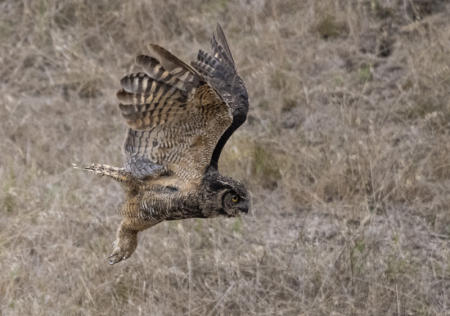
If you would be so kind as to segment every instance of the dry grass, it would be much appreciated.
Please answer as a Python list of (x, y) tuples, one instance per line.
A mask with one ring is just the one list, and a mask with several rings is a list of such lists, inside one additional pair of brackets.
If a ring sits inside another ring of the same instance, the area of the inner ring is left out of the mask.
[[(8, 0), (0, 2), (0, 72), (2, 80), (0, 91), (0, 315), (441, 315), (449, 315), (450, 305), (450, 19), (450, 5), (445, 0), (289, 1), (160, 1), (105, 1)], [(222, 22), (252, 100), (248, 123), (235, 135), (225, 149), (220, 165), (223, 172), (244, 180), (253, 193), (253, 214), (240, 219), (191, 220), (161, 224), (142, 234), (138, 250), (131, 259), (112, 267), (106, 263), (119, 219), (116, 210), (122, 198), (120, 187), (108, 180), (79, 173), (71, 168), (71, 163), (101, 162), (120, 165), (124, 128), (114, 97), (119, 78), (131, 69), (134, 56), (145, 51), (148, 41), (160, 43), (189, 61), (199, 47), (204, 47), (216, 21)]]

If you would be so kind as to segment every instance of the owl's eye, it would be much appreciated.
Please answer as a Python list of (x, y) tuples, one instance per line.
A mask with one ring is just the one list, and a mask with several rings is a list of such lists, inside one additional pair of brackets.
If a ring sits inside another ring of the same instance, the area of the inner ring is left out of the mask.
[(232, 200), (233, 203), (237, 203), (239, 201), (239, 197), (235, 195), (233, 195), (231, 200)]

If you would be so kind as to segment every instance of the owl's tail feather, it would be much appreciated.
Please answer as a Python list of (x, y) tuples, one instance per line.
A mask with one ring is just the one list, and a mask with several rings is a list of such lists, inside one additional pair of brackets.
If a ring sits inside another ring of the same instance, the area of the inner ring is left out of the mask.
[(84, 167), (80, 167), (74, 164), (73, 165), (74, 168), (79, 169), (86, 170), (94, 173), (101, 176), (106, 176), (110, 177), (119, 182), (125, 183), (129, 183), (133, 181), (134, 180), (131, 174), (128, 172), (123, 168), (114, 167), (109, 165), (93, 163), (89, 166)]

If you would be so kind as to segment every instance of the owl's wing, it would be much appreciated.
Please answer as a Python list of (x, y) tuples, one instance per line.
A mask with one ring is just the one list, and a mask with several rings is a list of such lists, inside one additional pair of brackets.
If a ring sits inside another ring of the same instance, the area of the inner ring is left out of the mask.
[(217, 23), (216, 31), (211, 38), (212, 52), (213, 53), (209, 54), (200, 49), (196, 60), (190, 63), (199, 73), (203, 75), (206, 81), (229, 107), (233, 118), (231, 125), (227, 128), (218, 141), (215, 147), (211, 158), (210, 165), (213, 168), (218, 169), (218, 161), (222, 150), (225, 144), (234, 131), (244, 123), (246, 119), (249, 107), (247, 91), (243, 81), (236, 72), (235, 64), (225, 36), (221, 26)]
[(144, 72), (128, 75), (121, 80), (122, 89), (116, 94), (121, 102), (119, 106), (130, 128), (127, 135), (124, 148), (127, 157), (125, 168), (138, 178), (166, 174), (173, 174), (185, 181), (201, 178), (209, 166), (216, 169), (221, 150), (232, 133), (245, 121), (248, 109), (248, 99), (247, 92), (241, 78), (237, 75), (233, 59), (221, 27), (218, 24), (216, 33), (212, 38), (212, 56), (200, 50), (196, 61), (192, 62), (193, 69), (163, 48), (157, 45), (151, 45), (153, 56), (137, 56), (136, 63), (143, 68)]
[(145, 71), (125, 76), (121, 81), (122, 89), (118, 91), (117, 96), (120, 102), (119, 107), (130, 128), (129, 128), (124, 146), (126, 157), (125, 169), (130, 172), (136, 177), (143, 179), (149, 176), (158, 176), (164, 174), (174, 174), (183, 181), (189, 181), (202, 178), (210, 162), (213, 151), (219, 139), (231, 124), (233, 119), (230, 108), (211, 86), (204, 79), (198, 72), (158, 45), (151, 45), (153, 56), (142, 55), (137, 57), (136, 62)]

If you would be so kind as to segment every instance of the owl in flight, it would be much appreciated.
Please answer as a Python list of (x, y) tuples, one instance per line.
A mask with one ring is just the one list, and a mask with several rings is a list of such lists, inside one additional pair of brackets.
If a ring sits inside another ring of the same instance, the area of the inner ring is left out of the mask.
[(207, 218), (219, 216), (235, 217), (248, 212), (250, 206), (249, 193), (241, 182), (219, 174), (218, 161), (223, 147), (232, 134), (246, 119), (249, 105), (246, 87), (239, 76), (222, 28), (218, 25), (211, 39), (212, 50), (210, 54), (201, 50), (189, 66), (162, 47), (155, 44), (150, 44), (151, 54), (137, 56), (136, 63), (143, 71), (130, 74), (121, 79), (121, 88), (117, 93), (120, 110), (128, 126), (124, 147), (125, 162), (122, 168), (101, 164), (93, 164), (83, 169), (113, 178), (121, 183), (126, 193), (126, 200), (119, 210), (123, 218), (118, 230), (112, 253), (109, 258), (109, 263), (114, 264), (130, 257), (137, 247), (137, 233), (163, 221), (191, 218)]

